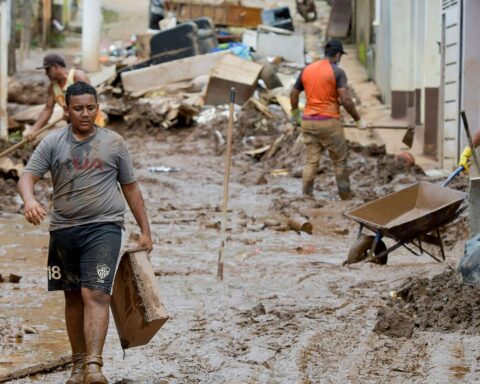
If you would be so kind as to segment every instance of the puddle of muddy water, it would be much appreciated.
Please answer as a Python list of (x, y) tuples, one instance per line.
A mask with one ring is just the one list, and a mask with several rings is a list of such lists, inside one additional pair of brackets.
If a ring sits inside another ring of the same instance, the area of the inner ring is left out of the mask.
[[(18, 215), (2, 215), (0, 223), (0, 274), (7, 278), (5, 282), (0, 283), (0, 332), (2, 343), (0, 350), (0, 376), (8, 372), (52, 360), (69, 353), (69, 345), (64, 325), (63, 296), (61, 292), (47, 292), (46, 268), (48, 240), (48, 231), (46, 222), (38, 230), (26, 223), (23, 217)], [(9, 273), (23, 276), (18, 284), (8, 282)]]

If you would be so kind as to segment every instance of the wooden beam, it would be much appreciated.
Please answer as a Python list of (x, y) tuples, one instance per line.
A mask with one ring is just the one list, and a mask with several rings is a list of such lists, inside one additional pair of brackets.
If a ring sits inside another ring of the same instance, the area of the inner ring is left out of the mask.
[(52, 12), (52, 0), (43, 0), (43, 7), (42, 30), (42, 46), (45, 50), (50, 43), (51, 35)]

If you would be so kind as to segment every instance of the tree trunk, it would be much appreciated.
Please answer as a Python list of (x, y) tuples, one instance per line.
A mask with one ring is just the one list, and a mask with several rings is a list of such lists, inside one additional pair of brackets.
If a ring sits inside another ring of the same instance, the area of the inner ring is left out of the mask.
[(10, 27), (10, 39), (8, 47), (8, 75), (11, 76), (16, 73), (16, 14), (16, 1), (12, 0), (10, 4), (11, 4), (10, 11), (11, 20)]
[(32, 31), (33, 17), (32, 0), (24, 0), (23, 3), (23, 12), (22, 10), (23, 26), (21, 35), (20, 56), (20, 61), (22, 62), (29, 57), (30, 53), (31, 41), (31, 33)]

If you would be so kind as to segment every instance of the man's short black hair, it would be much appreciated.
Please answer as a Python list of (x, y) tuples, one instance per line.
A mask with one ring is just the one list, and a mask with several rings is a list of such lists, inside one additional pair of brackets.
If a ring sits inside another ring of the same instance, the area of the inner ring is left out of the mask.
[(66, 91), (65, 98), (66, 105), (68, 106), (70, 98), (73, 96), (77, 96), (86, 94), (90, 94), (94, 96), (95, 97), (95, 101), (98, 102), (97, 95), (97, 93), (94, 87), (89, 84), (85, 82), (80, 81), (73, 84), (68, 87)]

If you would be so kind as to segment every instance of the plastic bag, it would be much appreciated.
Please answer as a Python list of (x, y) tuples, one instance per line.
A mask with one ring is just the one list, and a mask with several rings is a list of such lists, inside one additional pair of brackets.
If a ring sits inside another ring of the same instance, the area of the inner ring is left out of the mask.
[(480, 286), (480, 234), (478, 234), (469, 240), (465, 243), (464, 254), (460, 260), (457, 269), (458, 274), (460, 275), (462, 279), (464, 284), (475, 286)]

